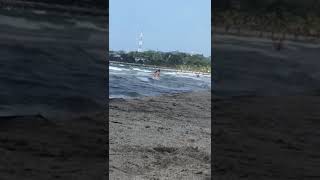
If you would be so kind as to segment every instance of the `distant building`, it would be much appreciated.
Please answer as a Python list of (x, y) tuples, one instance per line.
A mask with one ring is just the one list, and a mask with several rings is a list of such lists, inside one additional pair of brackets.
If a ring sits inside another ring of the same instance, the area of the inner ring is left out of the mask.
[(138, 63), (144, 64), (146, 60), (145, 58), (139, 57), (135, 57), (135, 62)]
[(143, 42), (143, 34), (141, 31), (138, 42), (138, 47), (137, 51), (140, 52), (144, 51), (143, 50), (142, 48)]
[(122, 59), (121, 55), (114, 51), (109, 51), (109, 60), (112, 61), (123, 61), (123, 57)]

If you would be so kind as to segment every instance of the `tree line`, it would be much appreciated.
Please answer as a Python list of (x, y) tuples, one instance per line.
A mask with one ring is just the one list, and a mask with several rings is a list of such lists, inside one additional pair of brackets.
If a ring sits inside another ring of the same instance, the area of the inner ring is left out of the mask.
[(284, 35), (288, 34), (293, 35), (296, 39), (300, 36), (306, 36), (320, 38), (320, 0), (303, 0), (305, 1), (289, 0), (240, 0), (240, 8), (235, 8), (230, 5), (232, 4), (225, 3), (217, 4), (214, 10), (213, 21), (216, 26), (224, 27), (225, 31), (228, 32), (231, 28), (235, 29), (239, 32), (244, 29), (249, 30), (253, 30), (262, 32), (272, 32), (272, 38), (275, 33), (279, 33)]
[[(138, 63), (148, 65), (161, 66), (185, 70), (203, 72), (211, 72), (211, 57), (206, 57), (200, 54), (196, 54), (192, 55), (187, 53), (181, 52), (166, 52), (154, 51), (150, 50), (142, 52), (133, 51), (129, 52), (119, 51), (110, 51), (109, 54), (109, 61), (119, 61), (129, 63)], [(111, 54), (117, 54), (119, 57), (112, 56)]]

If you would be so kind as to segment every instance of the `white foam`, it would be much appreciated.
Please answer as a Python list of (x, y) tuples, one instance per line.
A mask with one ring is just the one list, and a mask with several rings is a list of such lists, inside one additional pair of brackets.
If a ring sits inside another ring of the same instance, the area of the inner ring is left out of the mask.
[(124, 95), (110, 95), (109, 98), (112, 99), (121, 99), (119, 98), (126, 99), (131, 99), (132, 97)]
[(71, 19), (68, 21), (75, 23), (75, 27), (79, 28), (83, 28), (92, 29), (100, 31), (107, 31), (107, 29), (105, 28), (98, 27), (98, 26), (91, 22), (87, 21), (81, 21), (73, 19)]
[(170, 75), (177, 75), (177, 72), (163, 72), (163, 74)]
[(128, 71), (128, 69), (121, 68), (112, 66), (109, 66), (109, 70), (120, 71)]
[[(109, 65), (109, 69), (111, 69), (111, 74), (113, 75), (123, 74), (119, 76), (123, 76), (127, 78), (131, 78), (131, 77), (135, 78), (141, 82), (136, 82), (139, 87), (139, 84), (145, 84), (140, 88), (151, 88), (149, 92), (145, 91), (147, 89), (141, 89), (141, 93), (138, 87), (135, 91), (137, 91), (140, 95), (147, 96), (153, 95), (158, 92), (158, 89), (155, 93), (152, 87), (157, 89), (160, 88), (159, 91), (169, 92), (182, 92), (195, 90), (200, 89), (207, 87), (211, 87), (211, 80), (210, 76), (205, 76), (201, 74), (199, 78), (195, 73), (189, 72), (183, 72), (171, 70), (169, 71), (161, 71), (161, 76), (160, 80), (153, 80), (150, 72), (154, 72), (150, 68), (138, 67), (134, 66), (128, 67), (130, 66), (121, 67), (119, 64)], [(181, 78), (182, 81), (186, 81), (186, 86), (182, 85), (178, 87), (171, 84), (170, 79), (177, 81), (176, 77), (177, 79)], [(128, 98), (127, 95), (122, 96), (116, 95), (118, 96), (111, 96), (108, 98)], [(189, 78), (187, 79), (182, 79), (183, 78)], [(168, 79), (168, 83), (166, 82)], [(190, 79), (190, 83), (189, 80), (187, 80)]]
[(137, 68), (132, 68), (132, 70), (143, 72), (150, 73), (151, 71), (150, 70), (146, 70)]
[(62, 29), (65, 27), (62, 25), (46, 22), (36, 21), (32, 21), (24, 18), (18, 17), (9, 17), (11, 16), (0, 15), (0, 20), (1, 18), (0, 25), (7, 25), (13, 27), (27, 29), (35, 30), (43, 28), (58, 29)]
[(136, 77), (138, 79), (145, 82), (149, 82), (149, 78), (145, 77), (138, 77), (140, 76)]
[(29, 29), (36, 30), (34, 29), (39, 29), (42, 28), (38, 25), (40, 24), (35, 23), (24, 18), (17, 17), (13, 17), (2, 15), (0, 15), (0, 20), (1, 18), (0, 25), (6, 25), (19, 28)]
[(176, 71), (178, 72), (163, 72), (163, 74), (167, 75), (171, 75), (176, 77), (180, 77), (193, 79), (199, 81), (203, 81), (210, 80), (211, 76), (212, 75), (206, 74), (207, 75), (202, 75), (200, 74), (198, 78), (197, 75), (195, 73), (187, 72), (182, 72)]

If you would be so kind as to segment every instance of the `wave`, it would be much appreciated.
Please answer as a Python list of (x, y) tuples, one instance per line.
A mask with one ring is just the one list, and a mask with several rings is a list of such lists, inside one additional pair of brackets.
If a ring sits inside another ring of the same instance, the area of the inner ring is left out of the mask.
[(161, 74), (163, 74), (176, 77), (181, 78), (187, 78), (199, 81), (203, 81), (210, 80), (211, 82), (210, 77), (212, 76), (208, 75), (200, 75), (200, 77), (197, 77), (196, 74), (192, 73), (188, 73), (176, 72), (164, 72)]
[(162, 74), (171, 75), (177, 75), (177, 72), (162, 72)]
[(149, 82), (150, 80), (150, 78), (146, 77), (138, 77), (140, 76), (136, 77), (138, 79), (145, 82)]
[(128, 69), (116, 67), (114, 66), (109, 66), (109, 70), (120, 71), (130, 71)]
[(201, 75), (197, 78), (195, 73), (184, 72), (184, 73), (172, 70), (162, 70), (160, 80), (153, 80), (151, 72), (152, 72), (151, 68), (145, 67), (140, 67), (125, 65), (113, 64), (108, 68), (112, 70), (109, 77), (109, 98), (122, 98), (148, 96), (157, 96), (163, 94), (185, 92), (197, 91), (202, 90), (206, 90), (211, 88), (211, 81), (210, 77), (206, 77)]
[(108, 31), (106, 30), (108, 29), (99, 27), (91, 22), (85, 21), (69, 20), (72, 22), (74, 22), (76, 27), (78, 28), (82, 28), (91, 29), (99, 31)]
[(129, 99), (133, 97), (122, 95), (111, 95), (110, 94), (109, 99)]
[(142, 72), (151, 73), (152, 71), (144, 69), (134, 68), (131, 69), (133, 70)]

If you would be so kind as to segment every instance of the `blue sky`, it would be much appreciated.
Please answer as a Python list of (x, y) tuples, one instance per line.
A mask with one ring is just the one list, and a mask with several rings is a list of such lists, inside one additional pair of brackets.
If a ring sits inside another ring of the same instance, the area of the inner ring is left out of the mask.
[(140, 32), (143, 32), (143, 49), (146, 50), (173, 51), (191, 52), (203, 54), (210, 57), (211, 51), (211, 0), (109, 0), (109, 41), (110, 49), (115, 50), (123, 50), (128, 51), (137, 50), (138, 44), (138, 39)]

